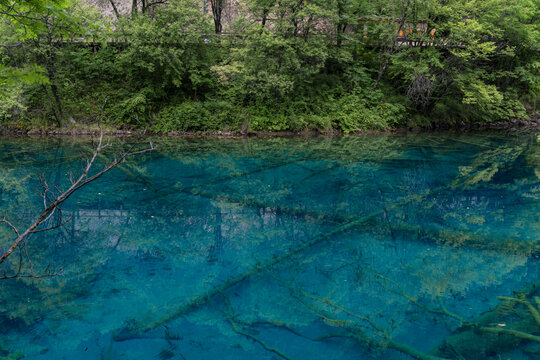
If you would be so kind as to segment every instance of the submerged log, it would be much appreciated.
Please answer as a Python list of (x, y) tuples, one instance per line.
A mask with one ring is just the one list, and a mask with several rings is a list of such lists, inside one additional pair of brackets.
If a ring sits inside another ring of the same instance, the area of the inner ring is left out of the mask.
[[(408, 237), (412, 240), (417, 240), (433, 242), (437, 244), (446, 244), (484, 250), (492, 250), (507, 253), (525, 255), (535, 257), (540, 257), (540, 243), (520, 240), (507, 237), (502, 238), (468, 232), (466, 241), (457, 240), (463, 237), (459, 229), (453, 228), (448, 225), (443, 229), (425, 224), (421, 226), (408, 224), (400, 221), (399, 223), (387, 218), (388, 209), (384, 208), (381, 216), (370, 216), (370, 224), (381, 227), (391, 227), (393, 233), (399, 233)], [(243, 172), (239, 172), (217, 177), (206, 182), (192, 185), (186, 187), (174, 186), (171, 191), (214, 200), (227, 202), (257, 209), (264, 208), (271, 208), (283, 214), (318, 222), (328, 221), (340, 224), (353, 221), (359, 217), (350, 214), (332, 213), (298, 207), (274, 204), (248, 197), (227, 193), (220, 193), (204, 190), (205, 186), (217, 184), (231, 180), (244, 177), (272, 169), (300, 162), (309, 159), (307, 156), (285, 161), (279, 161)], [(158, 193), (164, 189), (156, 189), (152, 181), (146, 175), (142, 174), (135, 168), (129, 169), (128, 166), (119, 165), (118, 168), (128, 175), (144, 183), (146, 187)], [(474, 173), (453, 182), (450, 186), (444, 186), (444, 188), (454, 187), (458, 184), (464, 184)], [(318, 171), (326, 171), (341, 165), (334, 164)], [(175, 204), (165, 195), (161, 195), (162, 200)], [(513, 161), (524, 149), (520, 149), (512, 158)], [(362, 158), (359, 162), (370, 161)], [(108, 161), (104, 154), (99, 155)]]
[[(378, 229), (391, 226), (393, 232), (407, 237), (411, 240), (427, 241), (437, 244), (447, 244), (462, 247), (490, 250), (512, 254), (518, 254), (536, 257), (540, 257), (540, 244), (507, 237), (496, 237), (468, 232), (466, 241), (457, 240), (463, 237), (462, 231), (448, 225), (443, 229), (425, 224), (421, 225), (412, 225), (402, 221), (397, 222), (381, 215), (389, 215), (385, 207), (380, 216), (370, 216), (369, 223)], [(326, 221), (338, 224), (354, 221), (359, 217), (348, 214), (325, 212), (318, 210), (269, 203), (255, 198), (226, 193), (220, 193), (204, 190), (204, 186), (254, 174), (266, 170), (294, 163), (303, 159), (296, 159), (284, 163), (274, 164), (246, 172), (228, 175), (214, 179), (208, 182), (185, 187), (175, 187), (174, 191), (208, 199), (236, 204), (257, 209), (273, 209), (277, 212), (290, 216), (320, 223)], [(147, 188), (153, 189), (152, 182), (139, 173), (135, 173), (124, 167), (118, 167), (127, 174), (144, 182)], [(166, 201), (170, 201), (167, 196), (162, 198)]]
[[(431, 352), (434, 356), (472, 360), (480, 360), (514, 349), (528, 341), (540, 341), (540, 336), (533, 334), (540, 332), (540, 324), (536, 322), (535, 316), (526, 305), (513, 299), (504, 300), (493, 308), (472, 321), (466, 325), (459, 328), (446, 338), (435, 348)], [(536, 282), (517, 292), (520, 299), (531, 300), (540, 294), (540, 282)]]
[[(172, 311), (148, 323), (132, 320), (127, 322), (125, 326), (115, 331), (113, 337), (115, 341), (123, 341), (138, 338), (151, 331), (202, 307), (216, 296), (228, 290), (244, 281), (289, 259), (305, 250), (323, 242), (336, 235), (365, 225), (371, 222), (381, 221), (387, 213), (412, 203), (416, 203), (450, 188), (465, 180), (460, 181), (408, 198), (394, 205), (357, 218), (353, 218), (337, 215), (330, 215), (303, 209), (282, 207), (266, 204), (258, 200), (242, 198), (236, 198), (232, 195), (216, 194), (199, 189), (206, 184), (199, 184), (185, 188), (177, 188), (176, 191), (188, 193), (192, 195), (238, 203), (246, 206), (263, 207), (275, 207), (280, 209), (282, 213), (297, 216), (308, 216), (314, 219), (323, 219), (337, 221), (341, 221), (342, 225), (329, 232), (320, 234), (312, 239), (254, 266), (247, 271), (231, 278), (221, 285), (211, 288), (187, 301), (179, 300), (181, 304)], [(478, 235), (467, 241), (466, 245), (478, 246), (483, 249), (493, 249), (514, 252), (537, 255), (539, 251), (538, 244), (523, 242), (517, 242), (511, 239), (494, 242), (490, 242), (486, 237)], [(404, 224), (392, 224), (393, 231), (400, 231), (411, 234), (416, 234), (415, 238), (419, 238), (418, 234), (430, 231), (424, 227), (420, 227)], [(432, 352), (434, 356), (447, 357), (447, 349), (453, 347), (453, 339), (449, 336), (448, 341)], [(244, 173), (232, 174), (210, 182), (214, 183), (251, 174), (262, 170), (255, 170)], [(437, 243), (443, 234), (440, 230), (433, 230), (430, 238)], [(125, 171), (141, 180), (137, 175), (125, 168)], [(281, 165), (278, 164), (262, 168), (264, 170)], [(456, 332), (455, 337), (458, 344), (460, 335)], [(151, 313), (144, 318), (151, 318), (156, 315)], [(148, 179), (144, 179), (148, 186), (152, 184)], [(479, 330), (475, 327), (474, 334)], [(349, 221), (343, 224), (344, 219)]]
[[(233, 287), (247, 279), (268, 269), (312, 247), (325, 241), (334, 236), (353, 229), (363, 225), (373, 218), (378, 217), (384, 214), (385, 210), (380, 210), (361, 217), (342, 225), (331, 231), (319, 235), (287, 251), (280, 255), (275, 256), (262, 263), (258, 263), (246, 272), (233, 277), (221, 285), (210, 289), (179, 306), (174, 310), (150, 323), (143, 323), (139, 321), (130, 321), (121, 329), (113, 335), (114, 341), (123, 341), (140, 337), (140, 333), (145, 333), (164, 325), (201, 307), (207, 303), (217, 295)], [(447, 185), (431, 191), (409, 198), (386, 209), (390, 211), (406, 205), (410, 203), (421, 201), (430, 196), (447, 189)]]

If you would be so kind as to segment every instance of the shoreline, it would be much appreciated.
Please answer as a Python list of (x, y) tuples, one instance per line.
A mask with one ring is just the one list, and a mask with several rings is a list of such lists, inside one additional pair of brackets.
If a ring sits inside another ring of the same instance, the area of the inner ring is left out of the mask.
[[(404, 127), (379, 130), (372, 129), (359, 131), (347, 134), (338, 130), (307, 130), (295, 132), (291, 131), (249, 131), (245, 132), (237, 131), (215, 131), (185, 132), (178, 131), (168, 132), (160, 132), (144, 131), (139, 129), (127, 130), (119, 128), (105, 128), (103, 132), (104, 136), (131, 137), (143, 135), (147, 137), (153, 136), (170, 137), (205, 137), (228, 138), (269, 137), (278, 137), (301, 136), (311, 137), (318, 136), (341, 136), (346, 135), (353, 136), (358, 135), (420, 133), (425, 133), (445, 131), (451, 132), (460, 131), (509, 131), (528, 130), (540, 132), (540, 119), (524, 120), (515, 119), (510, 121), (479, 124), (468, 124), (464, 123), (454, 126), (427, 128), (416, 128)], [(98, 135), (100, 131), (95, 125), (77, 126), (66, 128), (31, 128), (23, 129), (5, 125), (0, 125), (0, 136), (11, 137), (53, 137), (57, 136), (66, 137), (80, 136), (89, 137)]]

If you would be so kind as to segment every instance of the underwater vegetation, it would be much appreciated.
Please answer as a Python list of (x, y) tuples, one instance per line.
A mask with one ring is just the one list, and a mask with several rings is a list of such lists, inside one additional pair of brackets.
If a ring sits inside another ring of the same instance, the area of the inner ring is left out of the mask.
[[(64, 275), (45, 279), (4, 280), (0, 289), (0, 357), (33, 359), (306, 359), (537, 359), (540, 352), (540, 236), (540, 145), (534, 133), (443, 134), (428, 134), (319, 138), (197, 139), (154, 139), (158, 150), (129, 160), (69, 200), (63, 211), (72, 221), (57, 230), (35, 235), (27, 245), (36, 267), (45, 267), (48, 263), (64, 265)], [(0, 143), (0, 211), (12, 214), (17, 225), (30, 221), (40, 202), (30, 192), (42, 171), (51, 182), (62, 182), (68, 170), (77, 166), (85, 142), (66, 140), (33, 141), (2, 139)], [(105, 152), (99, 160), (106, 164), (111, 155)], [(8, 229), (0, 228), (0, 236), (7, 236)]]

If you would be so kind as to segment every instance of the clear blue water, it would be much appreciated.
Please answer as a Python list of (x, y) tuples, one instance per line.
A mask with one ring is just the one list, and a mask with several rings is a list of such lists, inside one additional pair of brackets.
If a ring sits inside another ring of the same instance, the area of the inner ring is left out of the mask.
[[(65, 267), (63, 276), (41, 279), (0, 280), (0, 357), (19, 354), (28, 359), (407, 359), (429, 356), (460, 359), (539, 359), (540, 344), (473, 328), (515, 329), (536, 336), (540, 331), (529, 310), (520, 303), (505, 304), (498, 296), (523, 296), (534, 305), (534, 296), (539, 296), (540, 222), (540, 145), (536, 134), (485, 133), (468, 135), (443, 133), (321, 138), (208, 139), (154, 139), (159, 149), (133, 158), (74, 195), (64, 205), (63, 216), (72, 220), (58, 230), (33, 235), (27, 247), (37, 273), (48, 265)], [(81, 151), (88, 151), (88, 141), (64, 139), (0, 139), (0, 210), (22, 230), (40, 211), (38, 175), (44, 173), (49, 183), (65, 184), (68, 171), (81, 169)], [(7, 227), (0, 227), (1, 245), (4, 249), (12, 238)], [(2, 267), (9, 275), (17, 266), (18, 256)], [(99, 160), (103, 163), (112, 157), (114, 147)]]

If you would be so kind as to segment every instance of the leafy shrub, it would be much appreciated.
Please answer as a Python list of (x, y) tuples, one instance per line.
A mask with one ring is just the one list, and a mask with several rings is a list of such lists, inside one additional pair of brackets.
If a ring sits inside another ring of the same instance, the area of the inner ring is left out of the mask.
[(240, 112), (230, 103), (223, 101), (208, 101), (204, 102), (192, 101), (186, 101), (179, 104), (175, 104), (167, 106), (159, 113), (152, 127), (153, 131), (161, 132), (182, 131), (213, 131), (233, 129), (237, 129), (241, 121)]
[(403, 104), (391, 103), (383, 101), (381, 94), (377, 93), (373, 95), (356, 94), (347, 95), (333, 102), (330, 106), (332, 110), (331, 116), (333, 116), (335, 125), (337, 128), (346, 133), (354, 132), (369, 129), (376, 129), (383, 130), (395, 126), (403, 121), (406, 108)]
[(2, 95), (0, 98), (0, 122), (10, 121), (17, 117), (27, 109), (23, 102), (23, 87), (20, 83), (18, 84), (13, 84), (5, 85), (2, 90)]

